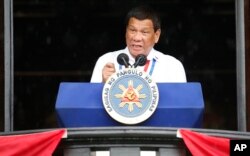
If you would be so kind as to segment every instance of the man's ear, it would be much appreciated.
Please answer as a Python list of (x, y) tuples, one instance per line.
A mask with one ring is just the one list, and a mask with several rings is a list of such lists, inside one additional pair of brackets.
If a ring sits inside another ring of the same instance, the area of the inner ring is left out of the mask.
[(161, 29), (158, 29), (155, 33), (155, 43), (158, 43), (160, 36), (161, 33)]

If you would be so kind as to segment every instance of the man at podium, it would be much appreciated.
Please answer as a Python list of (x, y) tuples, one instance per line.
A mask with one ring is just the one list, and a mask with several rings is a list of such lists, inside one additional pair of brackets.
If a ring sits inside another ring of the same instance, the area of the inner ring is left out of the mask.
[[(92, 74), (91, 82), (104, 82), (114, 73), (130, 66), (136, 64), (136, 57), (142, 54), (146, 56), (146, 60), (144, 64), (137, 67), (137, 69), (145, 72), (152, 77), (155, 82), (186, 82), (186, 76), (184, 68), (181, 62), (172, 56), (164, 54), (154, 49), (154, 46), (159, 40), (161, 32), (161, 22), (158, 16), (155, 11), (148, 7), (144, 6), (134, 8), (128, 12), (126, 19), (126, 35), (125, 33), (126, 41), (127, 48), (116, 51), (107, 53), (101, 56), (97, 61)], [(121, 59), (126, 62), (122, 65), (116, 60), (120, 54), (126, 54), (127, 58), (123, 58)]]
[(127, 14), (126, 23), (126, 48), (121, 50), (107, 53), (100, 57), (96, 63), (92, 76), (91, 81), (96, 83), (61, 83), (57, 99), (56, 107), (61, 127), (104, 126), (115, 126), (128, 125), (149, 126), (174, 127), (201, 127), (203, 111), (204, 105), (200, 83), (186, 83), (186, 77), (184, 68), (181, 62), (172, 56), (163, 54), (153, 48), (158, 41), (161, 33), (160, 20), (156, 13), (147, 7), (138, 7), (133, 9)]

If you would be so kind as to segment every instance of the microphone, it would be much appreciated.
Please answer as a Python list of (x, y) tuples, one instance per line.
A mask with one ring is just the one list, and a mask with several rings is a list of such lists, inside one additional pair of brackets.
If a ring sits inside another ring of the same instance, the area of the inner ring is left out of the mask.
[(135, 69), (137, 66), (144, 66), (146, 63), (147, 59), (145, 55), (141, 54), (140, 54), (136, 56), (134, 65), (133, 65)]
[(117, 62), (121, 65), (125, 65), (126, 69), (127, 68), (130, 66), (129, 62), (129, 58), (127, 54), (123, 53), (120, 53), (122, 54), (119, 54), (117, 58)]

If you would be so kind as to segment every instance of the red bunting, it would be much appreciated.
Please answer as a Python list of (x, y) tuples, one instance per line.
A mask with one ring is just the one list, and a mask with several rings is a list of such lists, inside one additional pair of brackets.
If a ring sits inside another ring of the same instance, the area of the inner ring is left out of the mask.
[(179, 132), (181, 135), (186, 145), (192, 154), (194, 156), (229, 156), (230, 152), (230, 139), (226, 138), (216, 137), (210, 136), (203, 134), (195, 132), (188, 130), (181, 129)]
[(66, 130), (55, 130), (51, 131), (36, 133), (20, 135), (0, 136), (0, 155), (3, 156), (51, 156), (60, 141)]

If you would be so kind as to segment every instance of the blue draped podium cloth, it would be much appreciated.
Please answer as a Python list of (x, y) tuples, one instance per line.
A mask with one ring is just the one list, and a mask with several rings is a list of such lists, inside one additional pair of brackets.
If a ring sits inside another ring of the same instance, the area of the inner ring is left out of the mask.
[[(124, 125), (112, 119), (106, 111), (102, 103), (102, 91), (104, 84), (102, 83), (86, 83), (66, 82), (62, 82), (59, 87), (56, 103), (56, 110), (58, 121), (59, 126), (68, 128), (71, 127), (89, 127), (112, 126), (120, 126)], [(157, 83), (159, 91), (159, 102), (156, 110), (154, 114), (145, 121), (141, 123), (135, 126), (146, 126), (169, 127), (201, 128), (203, 119), (204, 103), (202, 91), (201, 84), (196, 82), (192, 82), (188, 83)]]

